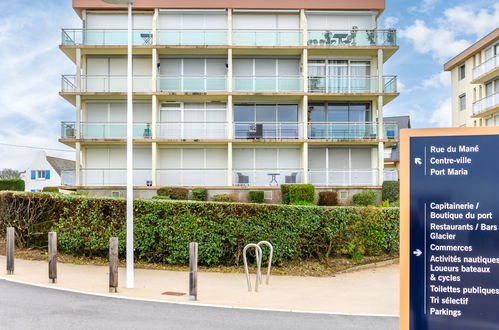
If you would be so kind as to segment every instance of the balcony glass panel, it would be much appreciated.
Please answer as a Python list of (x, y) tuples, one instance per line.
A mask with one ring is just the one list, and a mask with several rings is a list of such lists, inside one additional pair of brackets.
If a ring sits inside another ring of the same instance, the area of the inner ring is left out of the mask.
[(308, 35), (308, 45), (315, 46), (327, 46), (331, 47), (338, 46), (396, 46), (396, 30), (314, 30), (309, 30)]
[(323, 186), (373, 186), (378, 185), (378, 169), (370, 169), (367, 168), (363, 169), (309, 169), (309, 183), (314, 185)]
[(226, 85), (226, 77), (181, 77), (163, 76), (158, 77), (158, 90), (162, 92), (170, 92), (168, 91), (177, 92), (223, 92), (227, 90)]
[(473, 103), (473, 114), (478, 114), (493, 108), (499, 106), (499, 92), (494, 94), (493, 94)]
[[(75, 75), (62, 75), (62, 91), (65, 92), (127, 92), (127, 76), (90, 75), (82, 75), (81, 77), (80, 88), (78, 88)], [(151, 92), (151, 76), (133, 76), (133, 92)]]
[(298, 92), (302, 91), (302, 78), (298, 76), (288, 77), (234, 77), (234, 91), (239, 92)]
[[(372, 76), (361, 77), (359, 76), (337, 76), (333, 77), (308, 77), (308, 84), (309, 92), (314, 93), (374, 93), (378, 92), (378, 77)], [(393, 93), (397, 91), (397, 84), (396, 77), (392, 76), (383, 76), (384, 86), (384, 93)]]
[(473, 69), (472, 76), (473, 80), (499, 67), (499, 55), (497, 55), (487, 60), (483, 63)]
[[(108, 29), (104, 30), (82, 29), (62, 29), (62, 45), (127, 45), (128, 37), (128, 33), (126, 29)], [(149, 30), (132, 30), (132, 45), (152, 45), (152, 32)]]
[[(86, 186), (126, 186), (126, 169), (122, 168), (93, 168), (91, 169), (84, 169), (80, 170), (81, 176), (81, 185)], [(134, 186), (147, 186), (148, 181), (151, 181), (152, 175), (151, 169), (134, 169), (133, 172), (134, 182)]]
[[(309, 123), (308, 127), (309, 131), (308, 133), (310, 139), (378, 139), (378, 124), (374, 122), (315, 122), (313, 123)], [(384, 136), (389, 139), (398, 137), (397, 123), (384, 123)]]
[(158, 184), (161, 186), (227, 186), (227, 169), (221, 168), (200, 168), (198, 169), (158, 169), (157, 174)]
[(227, 45), (227, 30), (188, 30), (184, 29), (182, 30), (162, 30), (158, 31), (158, 37), (157, 44), (160, 45)]
[(277, 186), (283, 184), (303, 183), (303, 173), (302, 169), (295, 168), (287, 169), (278, 169), (274, 168), (262, 169), (246, 169), (243, 168), (239, 169), (235, 169), (233, 175), (234, 180), (233, 185), (250, 186)]
[(302, 123), (294, 122), (289, 123), (281, 122), (260, 122), (256, 123), (234, 123), (234, 139), (257, 139), (261, 138), (266, 139), (295, 139), (302, 138)]
[(169, 122), (167, 123), (162, 123), (158, 124), (157, 138), (161, 139), (227, 139), (227, 124), (224, 122), (183, 122)]
[[(127, 137), (127, 123), (81, 123), (81, 138), (88, 139), (123, 139)], [(133, 123), (133, 137), (137, 139), (146, 139), (151, 138), (151, 131), (150, 124), (146, 123)]]
[(297, 30), (233, 30), (233, 44), (239, 46), (297, 46), (301, 44), (301, 32)]

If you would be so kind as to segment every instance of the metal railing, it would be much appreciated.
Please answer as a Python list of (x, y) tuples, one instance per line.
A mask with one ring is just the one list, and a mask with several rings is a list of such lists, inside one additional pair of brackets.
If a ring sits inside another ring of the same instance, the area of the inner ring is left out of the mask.
[(324, 46), (328, 47), (343, 46), (396, 46), (396, 30), (391, 29), (389, 30), (308, 30), (308, 45), (313, 46)]
[(75, 170), (63, 170), (61, 173), (61, 185), (64, 186), (74, 186), (76, 182), (76, 179)]
[(309, 169), (309, 183), (314, 185), (323, 186), (374, 186), (379, 185), (378, 175), (379, 171), (378, 169)]
[[(340, 76), (316, 77), (308, 76), (308, 91), (311, 93), (375, 93), (379, 92), (378, 83), (378, 76)], [(383, 76), (383, 93), (393, 93), (397, 92), (397, 76)]]
[[(126, 168), (87, 168), (80, 170), (81, 181), (81, 185), (86, 186), (126, 186)], [(150, 169), (137, 168), (133, 170), (134, 186), (146, 186), (152, 181), (152, 170)]]
[(298, 30), (285, 30), (281, 29), (277, 30), (267, 30), (235, 29), (233, 32), (233, 44), (237, 46), (298, 46), (302, 44), (302, 33)]
[[(81, 75), (80, 88), (78, 88), (76, 77), (76, 75), (62, 75), (62, 84), (61, 88), (62, 92), (127, 92), (127, 75)], [(151, 92), (151, 76), (141, 76), (133, 75), (133, 92)]]
[[(85, 139), (123, 139), (127, 137), (127, 123), (123, 122), (108, 122), (94, 123), (84, 122), (80, 124), (80, 138)], [(133, 137), (137, 139), (149, 139), (152, 135), (150, 123), (141, 123), (133, 122)], [(61, 138), (76, 138), (76, 126), (75, 122), (61, 122)]]
[(234, 125), (234, 139), (258, 139), (260, 138), (265, 139), (296, 139), (303, 138), (303, 124), (299, 122), (260, 122), (254, 123), (236, 122)]
[[(62, 45), (127, 45), (128, 36), (127, 29), (62, 29)], [(152, 45), (152, 34), (151, 30), (132, 30), (132, 45)]]
[(499, 67), (499, 55), (496, 55), (491, 58), (487, 60), (473, 69), (472, 74), (472, 79), (475, 79)]
[(398, 181), (399, 178), (398, 171), (396, 168), (384, 168), (383, 172), (384, 176), (384, 181)]
[(157, 138), (162, 139), (227, 139), (227, 122), (169, 122), (167, 123), (161, 123), (157, 125)]
[(224, 76), (168, 76), (163, 75), (158, 77), (157, 86), (158, 91), (163, 92), (223, 92), (227, 91), (227, 78)]
[(303, 170), (298, 168), (282, 169), (274, 169), (233, 169), (233, 184), (243, 186), (277, 186), (283, 184), (303, 183)]
[(157, 44), (160, 45), (227, 45), (227, 29), (184, 29), (180, 30), (170, 29), (158, 31)]
[(193, 168), (185, 169), (175, 168), (177, 169), (157, 169), (157, 175), (158, 185), (163, 186), (225, 186), (227, 182), (227, 168)]
[(486, 111), (495, 107), (499, 106), (499, 92), (497, 92), (484, 98), (473, 103), (473, 114), (475, 115)]
[(302, 92), (303, 90), (302, 76), (233, 76), (233, 90), (236, 92)]
[[(313, 122), (308, 124), (308, 137), (311, 139), (379, 139), (378, 127), (378, 123), (374, 122)], [(395, 123), (383, 123), (384, 132), (383, 137), (389, 139), (394, 139), (398, 138), (398, 125)]]
[(61, 122), (61, 138), (66, 139), (76, 138), (76, 126), (75, 122)]

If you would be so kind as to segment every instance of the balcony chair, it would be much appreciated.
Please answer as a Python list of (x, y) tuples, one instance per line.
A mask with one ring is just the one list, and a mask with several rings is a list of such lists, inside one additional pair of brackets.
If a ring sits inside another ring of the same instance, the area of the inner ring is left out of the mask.
[(296, 183), (296, 180), (298, 172), (292, 172), (291, 175), (287, 176), (285, 176), (285, 182), (286, 184), (291, 183)]
[(249, 176), (243, 174), (239, 172), (237, 172), (237, 178), (238, 176), (237, 183), (239, 185), (249, 185)]

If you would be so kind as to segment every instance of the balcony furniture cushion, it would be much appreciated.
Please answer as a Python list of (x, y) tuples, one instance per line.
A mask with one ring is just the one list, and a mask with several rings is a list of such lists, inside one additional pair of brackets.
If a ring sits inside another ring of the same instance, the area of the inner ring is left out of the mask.
[(298, 172), (292, 172), (290, 176), (285, 176), (285, 182), (286, 184), (291, 183), (296, 183), (296, 180)]

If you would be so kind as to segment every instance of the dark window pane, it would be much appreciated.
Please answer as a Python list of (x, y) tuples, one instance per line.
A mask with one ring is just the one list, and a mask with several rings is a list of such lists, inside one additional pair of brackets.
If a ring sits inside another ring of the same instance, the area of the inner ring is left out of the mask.
[(254, 105), (234, 105), (234, 121), (237, 122), (254, 122), (255, 118), (254, 109)]
[(311, 111), (310, 114), (310, 121), (315, 122), (325, 122), (326, 120), (325, 115), (325, 111), (324, 111), (318, 110), (320, 111)]
[(298, 106), (296, 105), (278, 105), (278, 121), (283, 122), (294, 122), (298, 121)]
[(256, 105), (256, 121), (259, 122), (275, 122), (276, 120), (276, 106), (274, 105)]
[(340, 111), (328, 111), (328, 121), (331, 122), (348, 122), (349, 120), (348, 115), (348, 111), (342, 110)]

